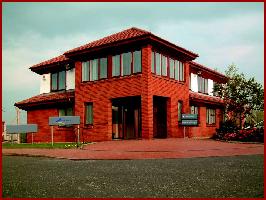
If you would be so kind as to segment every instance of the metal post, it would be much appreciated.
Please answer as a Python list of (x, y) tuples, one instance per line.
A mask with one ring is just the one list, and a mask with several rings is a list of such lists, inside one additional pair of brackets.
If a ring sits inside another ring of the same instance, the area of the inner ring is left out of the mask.
[(53, 147), (53, 126), (51, 126), (51, 141)]
[(78, 135), (77, 133), (77, 139), (78, 143), (77, 146), (79, 146), (80, 138), (80, 132), (79, 128), (80, 128), (78, 124), (77, 131)]

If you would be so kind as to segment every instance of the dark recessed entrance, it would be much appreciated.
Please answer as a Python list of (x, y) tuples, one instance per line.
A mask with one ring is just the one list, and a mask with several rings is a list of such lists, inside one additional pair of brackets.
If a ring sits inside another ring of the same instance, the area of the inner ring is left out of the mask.
[(165, 97), (154, 96), (153, 99), (153, 122), (154, 138), (166, 138), (167, 136), (167, 98)]
[(112, 100), (112, 138), (115, 139), (134, 139), (141, 138), (141, 98), (142, 97), (139, 96), (135, 97), (131, 97), (117, 98)]

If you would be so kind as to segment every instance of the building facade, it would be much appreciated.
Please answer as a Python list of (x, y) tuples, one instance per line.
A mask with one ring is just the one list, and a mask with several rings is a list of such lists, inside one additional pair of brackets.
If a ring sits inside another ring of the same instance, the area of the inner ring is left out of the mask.
[[(181, 113), (188, 113), (199, 114), (198, 126), (186, 128), (186, 137), (211, 137), (223, 119), (223, 100), (213, 93), (213, 86), (218, 83), (225, 83), (227, 79), (224, 75), (193, 61), (199, 56), (195, 53), (173, 44), (149, 32), (136, 28), (131, 28), (68, 51), (57, 57), (30, 67), (32, 71), (40, 75), (40, 94), (15, 104), (19, 108), (27, 111), (27, 123), (38, 123), (38, 132), (34, 136), (35, 142), (51, 142), (50, 129), (47, 118), (54, 116), (65, 116), (70, 115), (81, 116), (81, 141), (102, 141), (116, 139), (145, 139), (175, 137), (184, 137), (184, 128), (181, 124)], [(74, 126), (59, 126), (54, 128), (54, 142), (65, 142), (76, 141), (77, 135)]]

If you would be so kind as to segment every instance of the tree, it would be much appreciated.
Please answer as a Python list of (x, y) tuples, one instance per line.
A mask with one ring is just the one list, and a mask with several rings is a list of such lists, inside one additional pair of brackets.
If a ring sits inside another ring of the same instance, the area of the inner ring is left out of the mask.
[(216, 84), (214, 88), (214, 92), (218, 92), (219, 96), (223, 97), (226, 107), (226, 112), (232, 114), (234, 120), (237, 122), (237, 118), (241, 129), (243, 128), (243, 122), (246, 117), (250, 116), (253, 111), (258, 110), (264, 110), (264, 90), (261, 84), (256, 82), (254, 77), (249, 79), (246, 78), (243, 73), (239, 73), (237, 67), (233, 64), (228, 67), (225, 73), (228, 78), (227, 84)]

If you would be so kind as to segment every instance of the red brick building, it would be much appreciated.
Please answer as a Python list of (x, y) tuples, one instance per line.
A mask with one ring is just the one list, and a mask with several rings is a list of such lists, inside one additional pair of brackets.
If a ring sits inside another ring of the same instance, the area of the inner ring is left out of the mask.
[[(34, 141), (50, 142), (51, 140), (48, 118), (52, 116), (72, 115), (81, 116), (81, 140), (88, 141), (99, 141), (117, 139), (145, 139), (175, 137), (183, 137), (183, 126), (180, 125), (181, 113), (194, 113), (199, 115), (198, 126), (186, 128), (186, 136), (191, 137), (210, 137), (223, 119), (223, 100), (213, 94), (213, 87), (215, 83), (226, 83), (226, 77), (220, 73), (194, 62), (198, 55), (184, 48), (175, 45), (149, 32), (136, 28), (131, 28), (66, 52), (62, 55), (30, 67), (32, 71), (41, 75), (41, 81), (40, 94), (15, 104), (19, 108), (27, 111), (27, 123), (38, 123), (38, 132), (34, 137)], [(54, 141), (76, 141), (76, 135), (74, 127), (56, 127), (54, 131)]]

